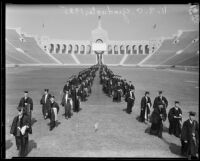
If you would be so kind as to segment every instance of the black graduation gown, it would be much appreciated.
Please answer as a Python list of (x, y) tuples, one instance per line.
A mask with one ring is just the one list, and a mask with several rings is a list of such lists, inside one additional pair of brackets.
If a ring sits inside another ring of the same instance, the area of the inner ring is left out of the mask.
[[(191, 155), (192, 156), (196, 156), (196, 153), (198, 153), (199, 143), (199, 125), (197, 121), (195, 120), (194, 119), (191, 125), (189, 118), (188, 120), (186, 120), (183, 124), (182, 130), (181, 133), (181, 141), (182, 145), (181, 150), (182, 154), (187, 156)], [(184, 143), (184, 141), (187, 141), (187, 143)]]
[(181, 113), (182, 116), (182, 111), (179, 107), (176, 111), (176, 108), (174, 107), (170, 109), (168, 114), (169, 126), (169, 134), (172, 134), (176, 136), (176, 137), (180, 137), (181, 131), (181, 123), (182, 117), (180, 118), (174, 118), (174, 116), (175, 116), (179, 117)]
[(143, 98), (142, 96), (141, 103), (141, 108), (140, 119), (143, 123), (145, 120), (145, 111), (147, 111), (147, 118), (149, 113), (150, 115), (150, 109), (148, 105), (149, 102), (151, 108), (151, 101), (150, 97), (146, 97), (148, 98), (146, 99), (145, 95)]
[(163, 96), (162, 95), (162, 100), (159, 96), (157, 97), (156, 97), (153, 104), (153, 108), (159, 107), (158, 106), (158, 104), (162, 103), (166, 109), (168, 105), (168, 103), (167, 99)]
[(129, 91), (126, 96), (126, 99), (125, 99), (127, 102), (127, 107), (126, 112), (130, 114), (132, 112), (132, 108), (134, 104), (135, 98), (134, 92), (130, 92), (132, 93), (132, 98)]
[(80, 107), (80, 103), (78, 97), (77, 98), (77, 93), (76, 89), (73, 89), (71, 94), (73, 103), (73, 110), (74, 112), (78, 112)]
[(16, 145), (19, 150), (19, 156), (22, 157), (26, 155), (27, 155), (28, 151), (28, 134), (32, 134), (32, 130), (30, 121), (28, 116), (27, 115), (23, 115), (20, 121), (19, 127), (21, 128), (26, 125), (30, 127), (27, 129), (26, 130), (24, 135), (21, 134), (21, 131), (19, 135), (17, 135), (19, 116), (14, 117), (11, 127), (10, 132), (11, 135), (12, 133), (15, 137), (16, 141)]
[(48, 94), (46, 100), (46, 104), (45, 101), (45, 94), (44, 94), (41, 99), (40, 102), (41, 105), (42, 103), (42, 112), (44, 117), (47, 116), (45, 117), (49, 117), (50, 114), (51, 102), (50, 100), (51, 94)]
[(162, 137), (163, 125), (163, 123), (162, 122), (166, 120), (167, 114), (166, 115), (166, 110), (164, 107), (160, 109), (159, 108), (155, 108), (153, 112), (152, 111), (151, 119), (151, 123), (150, 134), (156, 135), (160, 137)]
[[(31, 123), (32, 114), (33, 106), (33, 102), (32, 98), (28, 97), (25, 99), (25, 97), (22, 97), (20, 100), (19, 105), (17, 106), (22, 107), (24, 107), (24, 114), (28, 116), (30, 120)], [(26, 102), (28, 105), (25, 105)]]

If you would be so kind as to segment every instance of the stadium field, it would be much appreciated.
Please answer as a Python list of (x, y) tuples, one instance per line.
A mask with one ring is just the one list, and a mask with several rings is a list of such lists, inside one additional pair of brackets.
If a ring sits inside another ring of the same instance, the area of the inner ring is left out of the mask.
[[(159, 90), (164, 90), (163, 94), (168, 99), (169, 103), (167, 111), (173, 106), (175, 100), (180, 101), (183, 114), (183, 122), (188, 118), (188, 113), (191, 109), (197, 113), (196, 120), (199, 116), (199, 72), (163, 69), (147, 68), (121, 67), (110, 67), (113, 72), (131, 81), (136, 89), (135, 93), (136, 99), (132, 114), (128, 115), (122, 110), (127, 107), (125, 102), (118, 103), (112, 102), (112, 98), (107, 97), (102, 91), (102, 87), (99, 83), (98, 71), (92, 87), (92, 93), (86, 102), (81, 102), (81, 111), (78, 113), (73, 113), (72, 119), (66, 120), (63, 115), (64, 109), (61, 105), (58, 117), (59, 125), (51, 132), (48, 126), (49, 120), (43, 120), (41, 106), (39, 103), (45, 88), (49, 88), (51, 94), (55, 95), (56, 100), (60, 105), (61, 99), (60, 91), (61, 92), (66, 81), (72, 74), (75, 74), (87, 67), (20, 67), (16, 68), (6, 68), (6, 146), (6, 158), (17, 157), (17, 152), (14, 137), (9, 136), (10, 128), (13, 119), (17, 114), (16, 108), (22, 95), (24, 90), (29, 90), (29, 95), (33, 100), (33, 111), (32, 115), (33, 129), (33, 134), (29, 136), (29, 150), (28, 157), (158, 157), (175, 158), (180, 157), (180, 151), (181, 145), (179, 139), (168, 134), (168, 119), (164, 123), (163, 139), (148, 134), (150, 123), (146, 124), (139, 122), (137, 119), (140, 113), (140, 100), (146, 90), (150, 92), (152, 103)], [(98, 129), (95, 133), (94, 127), (94, 123), (98, 123)]]

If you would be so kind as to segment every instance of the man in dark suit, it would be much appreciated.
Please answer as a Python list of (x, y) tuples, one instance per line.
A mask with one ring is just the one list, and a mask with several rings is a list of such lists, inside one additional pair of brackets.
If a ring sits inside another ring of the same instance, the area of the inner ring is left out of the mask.
[(56, 125), (56, 123), (58, 119), (57, 120), (57, 116), (59, 111), (59, 106), (57, 102), (55, 102), (55, 97), (53, 96), (52, 95), (50, 101), (51, 99), (51, 107), (50, 122), (50, 132)]
[(195, 112), (191, 111), (189, 113), (189, 119), (184, 122), (183, 125), (181, 135), (181, 145), (182, 143), (181, 151), (182, 155), (183, 155), (189, 158), (189, 159), (198, 158), (199, 140), (199, 125), (198, 123), (194, 118), (196, 114)]
[(148, 120), (148, 116), (150, 113), (150, 108), (152, 105), (151, 100), (149, 96), (149, 92), (147, 90), (145, 93), (145, 96), (142, 97), (141, 102), (141, 109), (140, 118), (141, 122), (149, 121)]
[(33, 106), (33, 102), (32, 97), (31, 99), (28, 95), (28, 91), (24, 91), (24, 97), (21, 98), (18, 106), (21, 107), (25, 108), (24, 109), (24, 113), (29, 117), (31, 123), (32, 114)]
[(18, 106), (20, 107), (17, 108), (18, 112), (18, 116), (14, 117), (11, 127), (10, 133), (13, 137), (14, 134), (16, 142), (17, 150), (19, 150), (19, 157), (23, 157), (27, 155), (28, 151), (28, 146), (29, 138), (28, 134), (32, 134), (32, 129), (30, 125), (30, 121), (27, 115), (24, 115), (24, 112), (23, 107)]
[(127, 107), (126, 111), (129, 115), (132, 111), (132, 107), (134, 106), (135, 97), (134, 93), (134, 89), (132, 89), (126, 94), (125, 99), (126, 103), (127, 101)]
[(182, 115), (182, 111), (180, 107), (179, 101), (175, 101), (175, 106), (170, 109), (168, 113), (169, 127), (169, 134), (172, 135), (172, 134), (176, 136), (176, 137), (180, 137), (181, 131), (181, 127)]
[(162, 95), (163, 91), (159, 91), (158, 94), (159, 92), (159, 96), (156, 97), (154, 101), (153, 107), (154, 109), (159, 106), (157, 105), (161, 103), (162, 105), (163, 103), (163, 105), (166, 109), (168, 105), (168, 102), (166, 98)]
[(51, 103), (50, 98), (51, 98), (51, 94), (47, 93), (49, 92), (49, 89), (45, 89), (44, 91), (44, 95), (42, 97), (40, 101), (40, 104), (42, 104), (42, 111), (44, 119), (48, 119), (47, 118), (49, 115)]
[(151, 123), (150, 134), (152, 134), (158, 136), (160, 138), (162, 138), (163, 125), (163, 121), (165, 121), (167, 116), (166, 110), (162, 103), (158, 104), (158, 107), (154, 108), (154, 112), (153, 110), (151, 117), (151, 121), (152, 125)]

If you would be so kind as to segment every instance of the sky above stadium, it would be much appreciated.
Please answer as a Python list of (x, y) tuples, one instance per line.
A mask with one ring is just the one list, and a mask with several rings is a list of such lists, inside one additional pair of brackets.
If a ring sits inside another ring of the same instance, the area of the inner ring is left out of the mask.
[(176, 34), (178, 30), (199, 30), (199, 26), (193, 22), (188, 10), (189, 10), (189, 5), (14, 5), (10, 4), (6, 6), (6, 28), (21, 28), (21, 31), (30, 34), (41, 36), (48, 36), (55, 39), (78, 40), (88, 40), (91, 36), (91, 31), (97, 27), (98, 21), (98, 15), (101, 15), (102, 27), (108, 32), (109, 40), (147, 40), (162, 37), (168, 37)]

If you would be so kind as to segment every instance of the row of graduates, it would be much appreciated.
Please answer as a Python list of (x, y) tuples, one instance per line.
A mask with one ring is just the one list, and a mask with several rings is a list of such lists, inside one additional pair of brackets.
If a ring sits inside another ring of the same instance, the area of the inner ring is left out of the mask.
[[(32, 118), (33, 104), (33, 100), (32, 98), (28, 96), (28, 91), (24, 91), (24, 96), (21, 98), (17, 107), (18, 113), (18, 115), (14, 117), (11, 127), (10, 132), (11, 135), (15, 137), (17, 149), (19, 151), (18, 155), (21, 157), (27, 156), (28, 150), (29, 134), (32, 134)], [(93, 80), (95, 76), (95, 72), (98, 70), (98, 66), (94, 66), (90, 67), (90, 68), (80, 72), (79, 73), (77, 77), (71, 77), (68, 82), (64, 87), (63, 92), (64, 92), (63, 97), (61, 104), (65, 107), (65, 116), (70, 118), (71, 114), (71, 108), (73, 104), (73, 108), (74, 112), (78, 112), (80, 108), (80, 101), (84, 99), (85, 95), (83, 94), (85, 90), (86, 92), (86, 98), (88, 95), (88, 93), (91, 93), (91, 87), (93, 83)], [(59, 104), (55, 101), (55, 97), (49, 93), (49, 89), (44, 89), (44, 95), (43, 93), (41, 100), (40, 98), (40, 103), (42, 106), (42, 112), (44, 119), (50, 119), (50, 132), (57, 125), (59, 109), (60, 109)], [(70, 108), (69, 106), (70, 103)]]
[[(131, 81), (127, 82), (125, 78), (124, 80), (121, 76), (117, 75), (115, 75), (112, 70), (109, 69), (106, 65), (102, 65), (99, 72), (100, 80), (100, 84), (102, 84), (102, 89), (104, 93), (108, 95), (108, 96), (113, 98), (113, 102), (120, 102), (122, 101), (122, 97), (125, 97), (126, 102), (130, 102), (132, 103), (130, 104), (134, 104), (135, 96), (134, 97), (134, 92), (135, 88)], [(128, 108), (128, 113), (131, 113), (131, 109)], [(129, 104), (131, 103), (127, 103)]]
[[(28, 151), (29, 135), (30, 134), (32, 134), (32, 116), (33, 106), (33, 102), (32, 98), (28, 96), (28, 91), (24, 91), (24, 96), (21, 98), (17, 107), (18, 113), (18, 115), (14, 117), (13, 121), (11, 126), (10, 133), (12, 136), (15, 136), (15, 139), (18, 152), (19, 151), (18, 155), (19, 157), (23, 157), (27, 155)], [(48, 93), (49, 90), (48, 89), (44, 89), (45, 93), (40, 101), (41, 104), (43, 104), (42, 111), (43, 114), (45, 119), (48, 118), (50, 118), (50, 131), (55, 126), (57, 119), (57, 115), (59, 111), (59, 106), (57, 102), (55, 102), (55, 97)]]
[(144, 95), (141, 100), (141, 104), (140, 121), (143, 122), (150, 121), (151, 125), (150, 132), (150, 134), (155, 135), (161, 138), (162, 138), (163, 127), (163, 123), (168, 117), (169, 125), (169, 131), (168, 131), (170, 135), (173, 135), (180, 139), (181, 143), (181, 153), (183, 156), (195, 158), (198, 156), (199, 138), (199, 127), (198, 123), (195, 119), (194, 121), (194, 115), (195, 117), (196, 113), (192, 111), (189, 112), (189, 119), (187, 120), (182, 124), (182, 112), (181, 108), (180, 103), (179, 101), (175, 101), (175, 106), (168, 110), (168, 116), (166, 110), (168, 106), (168, 102), (166, 98), (162, 95), (162, 91), (159, 91), (159, 96), (156, 97), (153, 104), (153, 110), (149, 118), (150, 111), (152, 104), (149, 95), (150, 94), (147, 90)]
[(127, 101), (127, 106), (126, 111), (129, 115), (130, 114), (132, 113), (132, 109), (134, 105), (135, 101), (135, 87), (130, 80), (129, 83), (127, 80), (118, 75), (115, 75), (112, 70), (109, 69), (106, 65), (102, 65), (100, 69), (100, 85), (101, 83), (103, 87), (102, 88), (103, 92), (108, 95), (108, 96), (113, 98), (113, 102), (121, 102), (123, 97), (126, 103)]
[(77, 75), (74, 75), (68, 80), (64, 86), (63, 91), (62, 101), (61, 104), (65, 109), (65, 114), (64, 114), (66, 119), (70, 118), (72, 115), (71, 109), (73, 109), (74, 112), (79, 112), (80, 108), (80, 105), (82, 101), (86, 101), (87, 100), (87, 96), (88, 98), (92, 92), (92, 88), (94, 77), (95, 79), (96, 74), (95, 74), (98, 69), (98, 65), (94, 65), (82, 71), (76, 76)]

